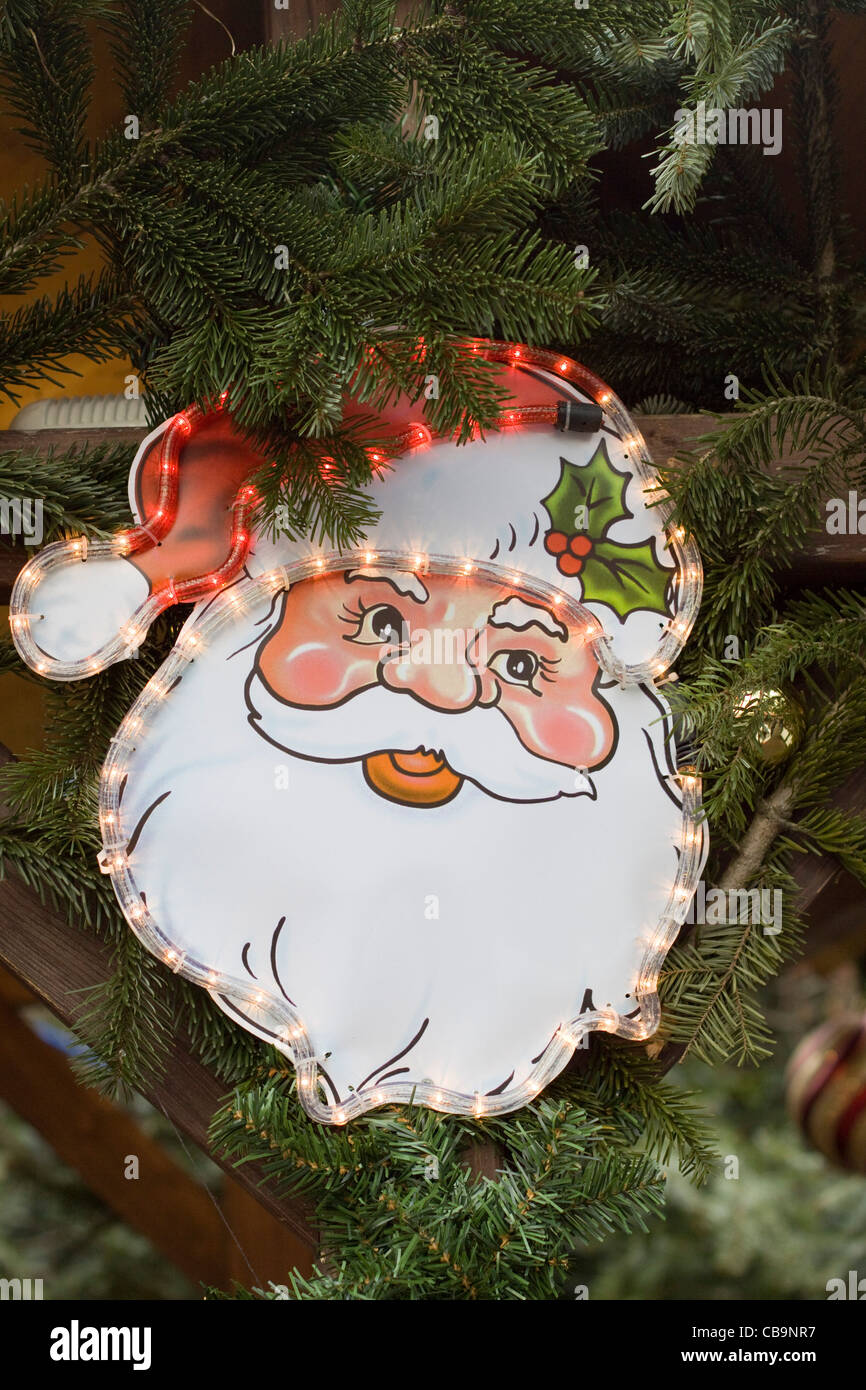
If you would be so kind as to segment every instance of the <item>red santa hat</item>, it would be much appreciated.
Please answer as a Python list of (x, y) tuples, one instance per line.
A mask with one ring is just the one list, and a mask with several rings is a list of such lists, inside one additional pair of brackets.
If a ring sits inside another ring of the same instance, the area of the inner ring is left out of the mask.
[[(375, 474), (370, 490), (380, 518), (359, 547), (345, 554), (282, 535), (273, 541), (250, 527), (256, 498), (248, 479), (265, 462), (234, 428), (224, 399), (212, 412), (183, 411), (144, 439), (130, 470), (130, 503), (137, 525), (108, 542), (64, 541), (48, 546), (24, 567), (12, 594), (11, 625), (18, 651), (32, 668), (58, 679), (74, 679), (134, 653), (156, 615), (175, 602), (198, 602), (241, 578), (284, 567), (287, 580), (324, 568), (410, 562), (422, 567), (483, 572), (535, 593), (582, 604), (609, 637), (607, 667), (622, 680), (652, 679), (673, 662), (694, 622), (700, 596), (700, 563), (694, 546), (668, 527), (652, 463), (635, 424), (611, 390), (585, 368), (567, 357), (513, 344), (477, 342), (466, 347), (494, 361), (509, 395), (496, 429), (463, 445), (431, 433), (419, 404), (401, 396), (380, 415), (376, 433), (394, 436), (390, 450), (370, 449)], [(362, 411), (348, 399), (346, 417)]]

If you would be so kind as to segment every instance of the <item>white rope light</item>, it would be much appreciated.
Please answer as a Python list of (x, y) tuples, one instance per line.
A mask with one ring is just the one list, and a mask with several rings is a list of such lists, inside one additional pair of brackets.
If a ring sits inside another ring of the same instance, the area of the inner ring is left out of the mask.
[[(332, 1106), (327, 1103), (320, 1083), (315, 1047), (298, 1012), (284, 1000), (266, 997), (240, 978), (219, 972), (175, 948), (142, 898), (135, 879), (134, 856), (127, 856), (128, 831), (122, 816), (120, 789), (129, 775), (133, 756), (144, 744), (151, 721), (163, 709), (170, 690), (188, 666), (226, 625), (236, 621), (239, 606), (232, 597), (242, 587), (244, 601), (252, 604), (267, 595), (320, 574), (349, 569), (364, 561), (364, 549), (349, 554), (330, 552), (273, 571), (222, 593), (192, 625), (136, 700), (113, 739), (100, 779), (99, 811), (103, 842), (100, 866), (109, 876), (127, 921), (144, 946), (178, 973), (254, 1014), (266, 1003), (269, 1026), (278, 1034), (276, 1045), (295, 1065), (299, 1094), (305, 1111), (315, 1120), (341, 1125), (383, 1104), (418, 1104), (448, 1113), (491, 1116), (510, 1112), (529, 1102), (561, 1071), (587, 1034), (597, 1029), (640, 1042), (653, 1035), (659, 1024), (658, 978), (666, 954), (677, 933), (701, 871), (704, 832), (700, 812), (700, 782), (692, 769), (681, 774), (683, 830), (676, 881), (671, 885), (667, 906), (649, 935), (637, 973), (637, 1017), (627, 1018), (608, 1008), (584, 1013), (564, 1023), (527, 1079), (495, 1096), (465, 1094), (427, 1083), (381, 1083), (373, 1092), (353, 1095)], [(581, 604), (562, 593), (563, 611), (575, 626), (581, 627), (601, 665), (609, 650), (601, 625)], [(417, 553), (378, 552), (376, 564), (415, 573)], [(424, 556), (425, 569), (431, 573), (462, 575), (463, 563), (450, 557)], [(550, 598), (550, 587), (523, 575), (522, 588), (536, 598)], [(477, 565), (475, 572), (502, 583), (505, 571), (493, 564)]]
[[(177, 644), (128, 712), (111, 742), (100, 780), (99, 815), (103, 846), (99, 859), (130, 926), (142, 943), (177, 973), (254, 1014), (265, 1009), (279, 1048), (294, 1062), (301, 1105), (313, 1119), (339, 1125), (383, 1104), (417, 1104), (445, 1112), (479, 1117), (510, 1112), (532, 1100), (559, 1073), (590, 1031), (603, 1031), (640, 1042), (653, 1034), (659, 1025), (658, 979), (665, 956), (679, 930), (702, 869), (705, 832), (700, 807), (700, 782), (692, 768), (679, 775), (682, 815), (677, 874), (658, 922), (649, 925), (634, 987), (635, 1017), (624, 1017), (611, 1008), (593, 1010), (563, 1022), (534, 1068), (522, 1082), (495, 1095), (464, 1094), (429, 1083), (388, 1082), (329, 1106), (319, 1075), (319, 1060), (300, 1014), (285, 999), (267, 997), (240, 978), (217, 971), (177, 948), (143, 899), (135, 877), (135, 854), (127, 851), (131, 831), (124, 820), (120, 799), (136, 755), (146, 744), (149, 730), (190, 662), (200, 657), (220, 630), (242, 618), (257, 601), (307, 579), (370, 564), (397, 570), (488, 579), (555, 606), (591, 647), (602, 673), (622, 686), (654, 685), (681, 652), (698, 614), (702, 583), (701, 559), (693, 541), (671, 525), (672, 503), (660, 485), (642, 436), (622, 403), (605, 384), (574, 360), (521, 345), (481, 342), (466, 346), (494, 361), (534, 365), (571, 383), (595, 401), (622, 441), (632, 470), (665, 528), (672, 567), (673, 616), (666, 624), (654, 652), (640, 663), (623, 663), (598, 616), (566, 592), (531, 575), (472, 555), (459, 557), (360, 546), (350, 552), (325, 551), (272, 570), (256, 579), (237, 578), (249, 548), (254, 490), (242, 487), (233, 506), (232, 548), (227, 561), (216, 571), (184, 585), (170, 580), (139, 605), (116, 634), (84, 659), (61, 660), (41, 649), (38, 640), (40, 586), (48, 575), (70, 564), (130, 556), (166, 534), (173, 522), (177, 496), (179, 450), (202, 416), (195, 411), (183, 412), (166, 429), (161, 452), (159, 508), (142, 525), (106, 541), (68, 540), (49, 545), (24, 567), (14, 585), (9, 620), (16, 648), (29, 667), (56, 680), (79, 680), (135, 653), (155, 618), (175, 601), (199, 600), (206, 591), (217, 596), (187, 623)], [(525, 405), (505, 412), (499, 423), (503, 427), (550, 427), (556, 407)], [(413, 422), (402, 432), (389, 455), (370, 456), (376, 466), (400, 452), (429, 447), (435, 438), (427, 427)]]

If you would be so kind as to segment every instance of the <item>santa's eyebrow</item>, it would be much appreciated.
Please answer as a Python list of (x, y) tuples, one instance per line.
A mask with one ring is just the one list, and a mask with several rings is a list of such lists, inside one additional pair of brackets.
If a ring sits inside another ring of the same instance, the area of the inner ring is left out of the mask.
[(495, 604), (488, 619), (489, 625), (496, 627), (507, 627), (517, 631), (523, 631), (532, 626), (538, 626), (546, 633), (564, 642), (568, 641), (568, 631), (565, 625), (546, 608), (541, 605), (531, 604), (515, 595)]
[(347, 583), (363, 580), (374, 582), (386, 582), (400, 595), (413, 598), (420, 603), (425, 603), (429, 597), (428, 591), (419, 576), (409, 571), (388, 571), (368, 566), (345, 572), (345, 579)]

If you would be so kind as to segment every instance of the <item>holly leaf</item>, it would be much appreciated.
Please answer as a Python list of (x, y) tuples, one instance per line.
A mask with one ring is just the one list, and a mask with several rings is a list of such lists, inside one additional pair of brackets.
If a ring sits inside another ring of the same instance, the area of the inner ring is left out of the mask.
[(583, 601), (605, 603), (623, 620), (635, 610), (642, 609), (667, 615), (666, 594), (675, 571), (661, 565), (657, 559), (652, 540), (633, 544), (605, 541), (596, 541), (584, 563), (580, 576), (583, 588)]
[(624, 503), (630, 474), (614, 469), (608, 454), (606, 440), (602, 439), (587, 464), (578, 466), (560, 457), (561, 473), (555, 488), (541, 501), (550, 516), (553, 530), (568, 536), (581, 532), (594, 541), (599, 541), (613, 523), (633, 516)]

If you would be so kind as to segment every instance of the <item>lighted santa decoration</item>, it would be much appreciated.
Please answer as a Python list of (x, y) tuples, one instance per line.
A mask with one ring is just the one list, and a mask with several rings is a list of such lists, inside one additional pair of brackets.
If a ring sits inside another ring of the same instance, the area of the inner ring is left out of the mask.
[(431, 435), (418, 405), (400, 399), (384, 417), (395, 441), (371, 488), (382, 517), (361, 546), (342, 554), (282, 535), (276, 541), (250, 531), (252, 457), (224, 408), (177, 417), (145, 440), (131, 471), (130, 495), (137, 528), (108, 543), (67, 542), (46, 548), (21, 574), (13, 596), (12, 631), (25, 661), (48, 676), (75, 679), (134, 653), (154, 616), (174, 601), (196, 602), (172, 653), (121, 725), (102, 772), (102, 860), (133, 930), (170, 965), (209, 989), (225, 1012), (294, 1059), (302, 1105), (316, 1119), (338, 1123), (391, 1100), (474, 1114), (510, 1111), (537, 1094), (594, 1028), (646, 1039), (658, 1024), (657, 977), (707, 853), (695, 777), (679, 771), (668, 709), (654, 683), (678, 653), (698, 609), (701, 566), (693, 546), (665, 529), (653, 471), (633, 424), (611, 392), (575, 362), (507, 344), (476, 348), (502, 364), (511, 399), (497, 430), (464, 446)]

